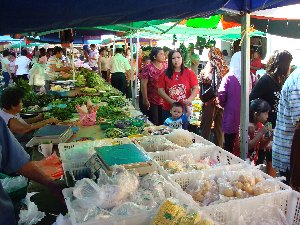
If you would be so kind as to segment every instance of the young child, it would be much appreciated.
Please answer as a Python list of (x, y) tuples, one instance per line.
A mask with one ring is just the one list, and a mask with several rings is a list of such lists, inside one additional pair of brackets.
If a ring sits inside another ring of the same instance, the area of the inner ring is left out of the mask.
[[(164, 125), (171, 127), (169, 128), (178, 129), (187, 129), (187, 124), (189, 120), (189, 118), (191, 114), (191, 109), (189, 106), (185, 107), (180, 103), (178, 102), (174, 102), (170, 111), (171, 115), (171, 117), (167, 118), (164, 123)], [(184, 112), (185, 109), (185, 114)]]
[[(256, 99), (251, 101), (249, 109), (249, 116), (248, 139), (249, 139), (248, 146), (248, 157), (257, 165), (262, 163), (267, 155), (266, 152), (266, 148), (270, 142), (272, 138), (273, 134), (270, 126), (266, 125), (268, 118), (268, 113), (271, 109), (270, 105), (265, 101), (261, 99)], [(239, 156), (240, 152), (240, 147), (239, 138), (236, 138), (234, 149), (234, 154)], [(271, 160), (269, 156), (266, 161)]]

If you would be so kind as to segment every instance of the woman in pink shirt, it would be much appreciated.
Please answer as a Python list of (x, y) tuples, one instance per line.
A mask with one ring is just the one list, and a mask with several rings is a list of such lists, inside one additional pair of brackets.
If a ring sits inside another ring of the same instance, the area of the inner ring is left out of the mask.
[(162, 118), (162, 109), (163, 99), (159, 96), (157, 88), (157, 82), (164, 72), (165, 68), (164, 64), (165, 58), (164, 52), (163, 52), (162, 48), (157, 47), (152, 49), (150, 56), (151, 63), (143, 67), (141, 74), (141, 87), (143, 99), (143, 105), (146, 111), (146, 114), (151, 122), (156, 125), (161, 125), (164, 121)]

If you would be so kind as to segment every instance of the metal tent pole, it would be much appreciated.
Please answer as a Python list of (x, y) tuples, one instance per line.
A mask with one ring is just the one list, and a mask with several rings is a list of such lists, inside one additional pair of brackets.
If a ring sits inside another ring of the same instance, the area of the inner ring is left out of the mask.
[(242, 37), (241, 42), (242, 40), (241, 57), (241, 100), (240, 123), (240, 144), (241, 158), (246, 160), (248, 152), (248, 135), (249, 113), (249, 93), (250, 71), (250, 31), (249, 33), (250, 27), (250, 13), (245, 13), (242, 17), (242, 28), (241, 26), (242, 33)]

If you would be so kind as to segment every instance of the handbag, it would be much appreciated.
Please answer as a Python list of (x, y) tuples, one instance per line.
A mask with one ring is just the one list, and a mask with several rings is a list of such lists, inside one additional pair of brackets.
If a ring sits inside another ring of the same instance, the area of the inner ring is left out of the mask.
[(203, 83), (199, 86), (201, 87), (200, 98), (204, 103), (209, 101), (217, 96), (216, 84), (215, 79), (215, 70), (216, 72), (215, 66), (213, 70), (212, 80), (211, 84), (205, 84), (202, 82)]

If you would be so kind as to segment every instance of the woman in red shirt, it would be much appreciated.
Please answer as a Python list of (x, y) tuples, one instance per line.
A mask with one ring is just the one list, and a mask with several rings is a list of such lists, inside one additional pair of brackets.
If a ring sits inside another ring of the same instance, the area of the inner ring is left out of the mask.
[(177, 50), (171, 50), (168, 55), (168, 66), (164, 74), (160, 78), (158, 82), (158, 93), (163, 99), (163, 121), (172, 115), (170, 113), (171, 105), (175, 102), (179, 102), (186, 106), (191, 106), (192, 102), (199, 92), (199, 87), (197, 77), (193, 71), (185, 67), (182, 61), (182, 57), (181, 53)]

